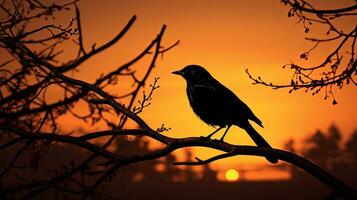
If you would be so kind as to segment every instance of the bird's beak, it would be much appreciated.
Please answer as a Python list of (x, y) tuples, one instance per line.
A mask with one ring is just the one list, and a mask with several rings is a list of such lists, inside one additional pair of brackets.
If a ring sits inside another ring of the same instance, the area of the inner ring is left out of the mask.
[(181, 70), (176, 70), (178, 71), (173, 71), (172, 74), (181, 75), (182, 77), (183, 73)]

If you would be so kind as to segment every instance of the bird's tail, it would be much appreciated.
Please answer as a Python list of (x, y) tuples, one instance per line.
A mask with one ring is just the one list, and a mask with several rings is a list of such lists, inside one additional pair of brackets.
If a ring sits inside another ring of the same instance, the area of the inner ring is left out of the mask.
[[(272, 148), (264, 138), (253, 128), (249, 122), (248, 122), (246, 127), (245, 130), (253, 140), (256, 144), (259, 147)], [(266, 157), (267, 160), (272, 163), (277, 163), (278, 161), (279, 160), (273, 157), (269, 156), (270, 157)]]

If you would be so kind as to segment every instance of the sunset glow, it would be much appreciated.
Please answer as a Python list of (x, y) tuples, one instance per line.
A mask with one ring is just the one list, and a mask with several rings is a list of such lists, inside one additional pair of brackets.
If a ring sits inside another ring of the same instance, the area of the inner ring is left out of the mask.
[(186, 200), (250, 199), (356, 199), (357, 173), (357, 0), (174, 0), (108, 0), (104, 1), (84, 0), (2, 0), (0, 4), (0, 106), (0, 193), (4, 199), (155, 199)]
[[(347, 137), (356, 126), (356, 110), (355, 101), (357, 93), (354, 87), (348, 86), (341, 90), (336, 90), (337, 105), (333, 106), (330, 100), (323, 101), (323, 94), (313, 96), (300, 91), (290, 94), (285, 90), (274, 90), (266, 87), (253, 85), (245, 73), (247, 67), (253, 75), (258, 75), (271, 82), (286, 83), (292, 75), (290, 70), (280, 68), (292, 60), (301, 63), (318, 63), (330, 50), (326, 46), (326, 51), (316, 50), (309, 61), (301, 60), (299, 56), (303, 52), (311, 48), (312, 43), (303, 39), (318, 30), (312, 28), (308, 35), (297, 21), (287, 17), (288, 9), (279, 1), (251, 0), (243, 1), (160, 1), (121, 1), (111, 0), (104, 4), (96, 1), (82, 1), (78, 2), (81, 12), (85, 40), (88, 47), (95, 43), (100, 44), (111, 39), (130, 17), (136, 14), (138, 18), (137, 22), (120, 43), (107, 52), (85, 63), (75, 75), (82, 80), (92, 81), (104, 71), (109, 71), (133, 58), (159, 31), (162, 24), (167, 24), (167, 31), (162, 46), (166, 47), (180, 39), (180, 44), (165, 54), (163, 59), (158, 59), (157, 65), (148, 80), (148, 84), (153, 82), (154, 77), (160, 77), (159, 83), (160, 87), (154, 94), (150, 105), (140, 115), (154, 130), (164, 124), (172, 129), (165, 134), (176, 138), (205, 136), (215, 130), (201, 121), (193, 112), (187, 99), (185, 80), (170, 73), (189, 64), (198, 64), (203, 66), (218, 80), (230, 89), (246, 103), (263, 123), (264, 129), (254, 125), (258, 132), (275, 148), (282, 148), (285, 142), (291, 138), (301, 141), (307, 134), (311, 134), (318, 129), (326, 130), (332, 123), (336, 124)], [(266, 163), (264, 158), (246, 156), (232, 159), (225, 159), (212, 163), (213, 169), (222, 170), (222, 165), (232, 167), (238, 164), (249, 164), (253, 165)], [(232, 127), (224, 140), (230, 144), (250, 145), (254, 144), (245, 131), (237, 127)], [(65, 130), (72, 131), (73, 127), (87, 126), (66, 116), (63, 120), (72, 123), (62, 123)], [(110, 89), (112, 93), (127, 91), (130, 85), (124, 82)], [(196, 156), (211, 156), (215, 151), (201, 148), (193, 151)], [(137, 63), (136, 66), (139, 73), (148, 63)], [(344, 5), (334, 1), (327, 7)], [(213, 138), (219, 138), (224, 132), (219, 132)], [(150, 142), (150, 147), (157, 148), (156, 144)], [(113, 121), (118, 121), (117, 117), (113, 116)], [(104, 127), (94, 127), (102, 130)], [(297, 143), (297, 148), (302, 144)]]

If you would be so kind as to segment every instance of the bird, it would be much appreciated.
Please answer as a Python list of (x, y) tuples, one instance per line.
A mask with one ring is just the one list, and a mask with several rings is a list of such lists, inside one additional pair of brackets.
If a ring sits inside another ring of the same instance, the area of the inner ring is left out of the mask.
[[(180, 70), (172, 71), (173, 74), (182, 76), (186, 81), (187, 84), (186, 91), (190, 105), (194, 112), (202, 121), (211, 126), (218, 128), (206, 137), (210, 138), (221, 129), (227, 127), (223, 135), (220, 140), (223, 141), (229, 129), (234, 125), (244, 129), (256, 144), (258, 147), (272, 148), (269, 144), (253, 127), (250, 123), (251, 120), (263, 128), (262, 121), (253, 113), (251, 109), (230, 90), (213, 77), (204, 67), (197, 65), (189, 65)], [(275, 164), (279, 161), (275, 158), (270, 156), (265, 158), (270, 162)]]

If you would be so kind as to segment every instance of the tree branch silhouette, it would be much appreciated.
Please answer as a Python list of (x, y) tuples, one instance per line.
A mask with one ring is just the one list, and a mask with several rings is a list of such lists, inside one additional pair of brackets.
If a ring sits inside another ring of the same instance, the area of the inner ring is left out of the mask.
[(319, 9), (312, 5), (309, 1), (303, 0), (283, 0), (282, 3), (290, 8), (288, 12), (288, 17), (296, 17), (303, 26), (306, 34), (310, 33), (311, 29), (316, 30), (321, 33), (322, 28), (327, 28), (327, 32), (322, 36), (304, 38), (313, 43), (313, 47), (301, 54), (300, 57), (303, 61), (307, 61), (313, 52), (318, 47), (331, 44), (335, 46), (318, 65), (310, 66), (304, 66), (307, 64), (299, 64), (291, 62), (282, 67), (293, 71), (290, 83), (284, 84), (279, 84), (270, 82), (263, 80), (260, 76), (256, 77), (252, 76), (247, 68), (246, 72), (255, 85), (262, 85), (275, 89), (288, 88), (290, 93), (302, 89), (306, 92), (310, 92), (314, 95), (320, 93), (320, 91), (324, 92), (324, 99), (332, 98), (332, 104), (337, 104), (333, 91), (337, 88), (341, 89), (345, 86), (351, 84), (357, 86), (356, 80), (353, 80), (357, 74), (357, 63), (355, 49), (356, 49), (357, 27), (357, 23), (352, 27), (339, 27), (341, 21), (353, 20), (357, 13), (357, 5), (346, 6), (342, 8), (328, 9)]
[[(23, 137), (31, 139), (45, 139), (51, 141), (63, 142), (80, 146), (89, 150), (111, 161), (106, 165), (114, 165), (107, 172), (107, 176), (114, 171), (125, 165), (136, 163), (159, 158), (181, 148), (197, 146), (202, 147), (206, 147), (227, 152), (205, 160), (199, 160), (196, 162), (176, 162), (175, 165), (203, 165), (217, 160), (240, 155), (269, 156), (273, 156), (279, 159), (287, 162), (302, 169), (319, 180), (321, 182), (332, 189), (337, 194), (352, 199), (356, 197), (356, 191), (352, 188), (338, 180), (315, 164), (296, 154), (290, 152), (277, 149), (272, 149), (250, 146), (234, 145), (216, 140), (212, 140), (204, 137), (193, 137), (177, 139), (168, 137), (156, 132), (152, 132), (152, 130), (138, 129), (128, 129), (124, 130), (110, 130), (91, 133), (77, 137), (46, 133), (29, 133), (19, 132), (12, 130)], [(126, 157), (116, 155), (110, 152), (96, 147), (90, 143), (84, 141), (87, 140), (103, 137), (110, 135), (138, 135), (147, 136), (166, 144), (164, 148), (142, 155), (126, 156)], [(10, 131), (10, 127), (1, 130)], [(89, 191), (85, 194), (88, 194), (93, 191)]]
[[(108, 127), (120, 129), (127, 124), (127, 116), (118, 112), (121, 120), (118, 126), (109, 116), (117, 111), (105, 105), (89, 103), (99, 96), (90, 90), (82, 88), (81, 85), (88, 86), (103, 95), (112, 102), (117, 101), (129, 102), (125, 109), (123, 103), (115, 103), (117, 110), (129, 110), (134, 109), (136, 99), (143, 88), (152, 70), (156, 65), (158, 55), (163, 54), (177, 45), (179, 40), (165, 49), (161, 44), (166, 25), (162, 28), (158, 36), (133, 58), (113, 71), (103, 74), (92, 84), (74, 79), (68, 79), (67, 73), (72, 76), (80, 65), (116, 44), (125, 35), (135, 22), (136, 16), (132, 17), (120, 32), (111, 40), (98, 47), (95, 43), (91, 46), (91, 50), (85, 50), (79, 8), (75, 5), (76, 1), (63, 4), (48, 4), (37, 1), (9, 1), (1, 2), (1, 9), (6, 11), (7, 15), (1, 21), (0, 47), (9, 53), (6, 58), (11, 58), (2, 63), (0, 81), (1, 88), (0, 99), (0, 117), (1, 127), (11, 127), (3, 134), (1, 149), (5, 150), (15, 146), (19, 149), (9, 167), (4, 172), (16, 170), (14, 163), (23, 152), (32, 149), (31, 147), (39, 144), (38, 148), (44, 148), (56, 144), (42, 142), (46, 137), (40, 134), (45, 130), (49, 133), (54, 134), (58, 132), (58, 117), (69, 114), (76, 118), (93, 125), (104, 121)], [(103, 145), (96, 145), (86, 142), (81, 142), (82, 147), (95, 152), (78, 166), (59, 177), (48, 178), (47, 184), (33, 180), (30, 184), (25, 184), (12, 191), (26, 190), (30, 189), (25, 198), (41, 193), (51, 188), (55, 185), (59, 186), (87, 168), (94, 165), (100, 152), (104, 155), (109, 157), (114, 155), (104, 151), (115, 137), (115, 135)], [(76, 57), (58, 65), (57, 57), (64, 52), (55, 48), (64, 43), (73, 42), (79, 48)], [(117, 85), (119, 78), (125, 83), (131, 80), (134, 86), (131, 92), (125, 95), (115, 95), (104, 92), (105, 87)], [(52, 24), (48, 20), (55, 18), (55, 14), (64, 13), (75, 8), (76, 18), (71, 20), (69, 24), (65, 26)], [(63, 97), (51, 102), (47, 101), (47, 89), (53, 86), (63, 89)], [(141, 66), (141, 70), (146, 70), (143, 77), (138, 76), (134, 68), (134, 64), (149, 56), (153, 58), (146, 69)], [(74, 107), (81, 101), (87, 102), (89, 113), (80, 116)], [(140, 111), (146, 106), (151, 99), (153, 90), (158, 87), (155, 80), (153, 89), (148, 96), (143, 98)], [(30, 139), (28, 134), (34, 132), (39, 133), (37, 140)], [(72, 141), (67, 138), (58, 136), (60, 140)], [(27, 179), (18, 176), (20, 183)], [(23, 142), (31, 144), (21, 147)], [(35, 27), (29, 25), (33, 21), (38, 20), (32, 23)], [(85, 189), (85, 183), (81, 184)], [(70, 80), (70, 82), (60, 80)]]

